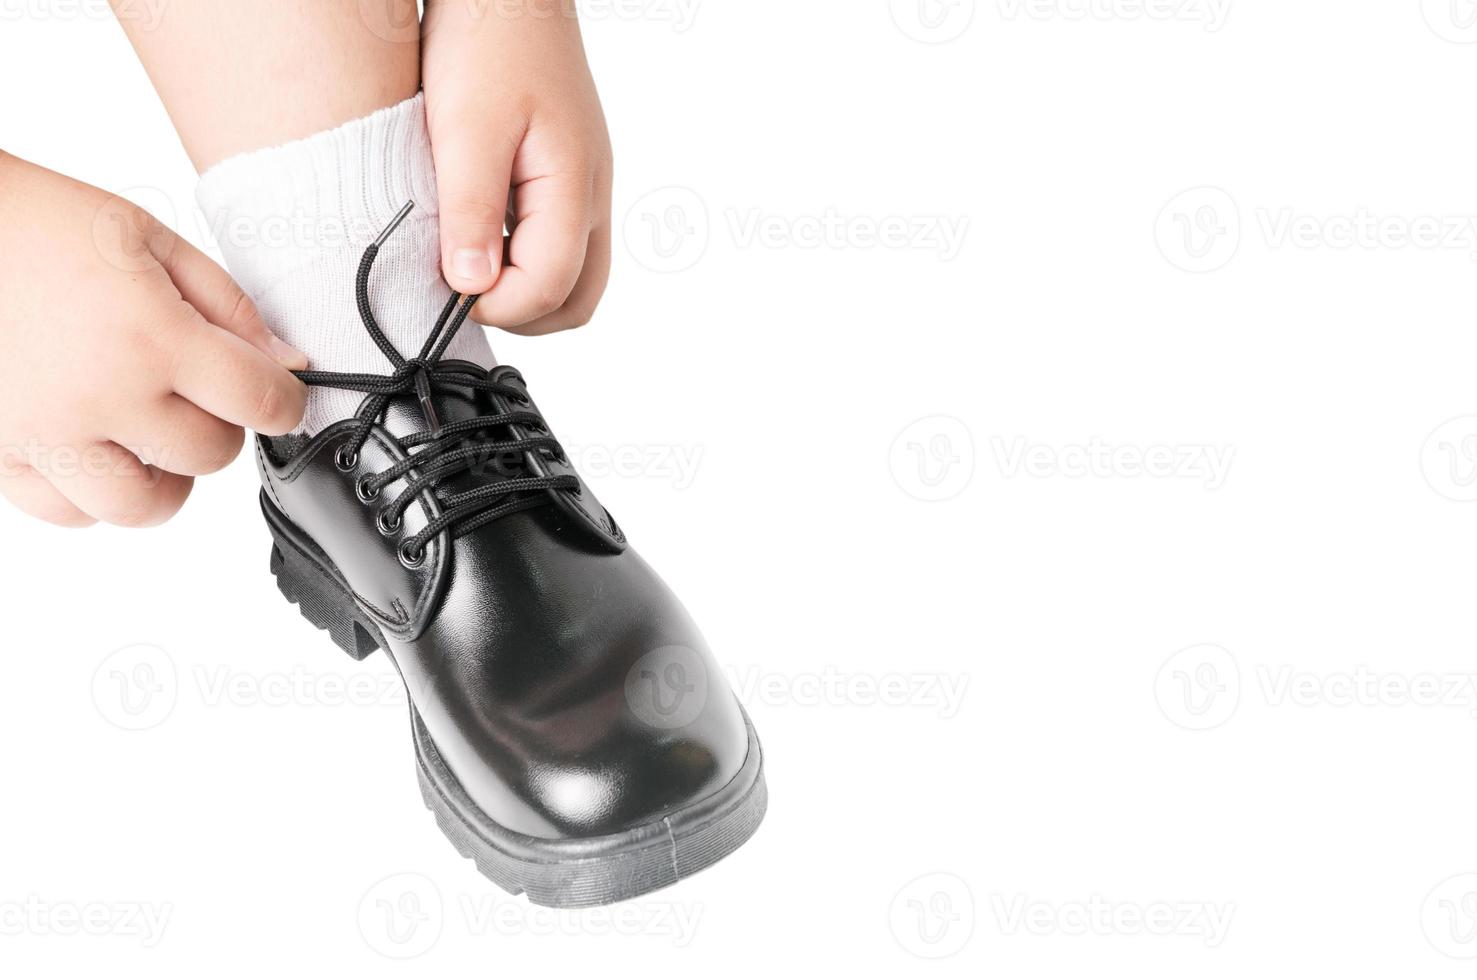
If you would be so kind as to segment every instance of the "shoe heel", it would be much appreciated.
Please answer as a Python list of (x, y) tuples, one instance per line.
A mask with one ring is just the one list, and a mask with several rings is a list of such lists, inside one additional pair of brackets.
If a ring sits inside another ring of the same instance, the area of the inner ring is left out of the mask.
[(287, 600), (296, 604), (301, 615), (313, 625), (328, 632), (332, 642), (356, 660), (362, 660), (379, 648), (380, 644), (373, 626), (362, 623), (351, 598), (319, 568), (293, 545), (274, 535), (269, 567), (276, 579), (279, 590)]

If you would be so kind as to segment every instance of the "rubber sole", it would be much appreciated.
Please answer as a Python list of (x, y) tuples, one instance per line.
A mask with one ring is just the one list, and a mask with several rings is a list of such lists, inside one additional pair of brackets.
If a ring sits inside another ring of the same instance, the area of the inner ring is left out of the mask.
[[(750, 747), (741, 771), (718, 792), (691, 806), (668, 813), (658, 821), (615, 834), (591, 838), (553, 839), (529, 837), (498, 825), (477, 807), (442, 759), (411, 700), (411, 724), (421, 796), (446, 838), (490, 880), (512, 894), (524, 894), (535, 904), (563, 908), (589, 907), (636, 897), (677, 882), (717, 862), (747, 841), (761, 822), (768, 804), (762, 768), (762, 752), (754, 728), (744, 714)], [(313, 546), (263, 495), (262, 508), (273, 537), (270, 568), (284, 597), (297, 605), (302, 617), (327, 633), (339, 648), (358, 661), (388, 644), (372, 620), (360, 610), (329, 560), (308, 550)]]

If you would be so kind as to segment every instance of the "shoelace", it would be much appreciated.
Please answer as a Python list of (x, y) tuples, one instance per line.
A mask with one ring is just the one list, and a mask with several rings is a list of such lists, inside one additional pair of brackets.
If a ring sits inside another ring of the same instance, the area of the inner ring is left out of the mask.
[[(480, 369), (441, 365), (439, 361), (479, 297), (454, 292), (440, 313), (432, 331), (416, 357), (404, 358), (379, 328), (368, 299), (368, 280), (379, 250), (414, 207), (408, 202), (363, 255), (356, 274), (356, 302), (363, 326), (395, 370), (389, 375), (316, 371), (293, 372), (304, 384), (362, 392), (370, 396), (358, 412), (353, 437), (338, 450), (335, 461), (341, 471), (353, 470), (372, 429), (395, 396), (414, 392), (428, 428), (397, 438), (408, 457), (379, 473), (361, 477), (355, 488), (364, 503), (373, 502), (388, 485), (410, 475), (403, 490), (378, 510), (377, 521), (382, 531), (393, 534), (401, 525), (404, 512), (424, 489), (431, 488), (441, 502), (442, 512), (400, 544), (400, 558), (409, 566), (422, 562), (426, 543), (448, 528), (455, 538), (505, 515), (554, 502), (547, 491), (579, 490), (579, 480), (573, 476), (514, 475), (455, 493), (443, 492), (441, 483), (449, 475), (481, 467), (493, 459), (527, 473), (524, 454), (534, 452), (564, 460), (564, 452), (537, 411), (517, 410), (465, 419), (442, 425), (433, 401), (436, 392), (462, 389), (496, 392), (515, 404), (531, 404), (521, 388), (494, 380)], [(538, 434), (516, 439), (494, 439), (490, 430), (511, 425), (538, 430)]]

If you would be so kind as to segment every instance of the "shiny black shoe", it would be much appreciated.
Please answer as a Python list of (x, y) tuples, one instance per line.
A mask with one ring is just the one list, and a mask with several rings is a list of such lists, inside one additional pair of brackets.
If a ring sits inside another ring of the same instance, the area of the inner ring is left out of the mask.
[(383, 647), (406, 683), (421, 792), (445, 835), (495, 883), (538, 904), (567, 907), (603, 904), (652, 891), (701, 870), (739, 847), (756, 829), (767, 806), (760, 743), (690, 617), (570, 465), (517, 371), (441, 360), (476, 297), (452, 296), (419, 356), (407, 359), (384, 338), (369, 307), (367, 284), (379, 243), (367, 249), (358, 273), (358, 302), (364, 325), (394, 369), (390, 375), (302, 372), (304, 382), (364, 392), (358, 413), (307, 439), (256, 439), (263, 511), (274, 540), (270, 564), (283, 594), (357, 660)]

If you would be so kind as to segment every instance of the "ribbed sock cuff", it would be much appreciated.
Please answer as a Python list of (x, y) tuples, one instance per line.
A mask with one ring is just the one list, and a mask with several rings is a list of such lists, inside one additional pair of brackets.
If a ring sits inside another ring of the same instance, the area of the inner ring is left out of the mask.
[(216, 164), (201, 177), (196, 197), (228, 263), (249, 262), (253, 267), (286, 271), (313, 260), (320, 249), (366, 248), (407, 201), (413, 202), (417, 219), (437, 218), (435, 174), (421, 93), (408, 100), (333, 129), (283, 145), (245, 153)]
[[(361, 325), (354, 295), (355, 272), (362, 253), (409, 200), (416, 207), (379, 251), (369, 285), (370, 304), (386, 337), (407, 357), (416, 354), (451, 291), (441, 276), (435, 176), (422, 96), (298, 141), (229, 158), (203, 174), (196, 196), (231, 273), (256, 304), (267, 325), (280, 337), (307, 355), (314, 370), (386, 373), (392, 368)], [(362, 397), (351, 392), (311, 388), (306, 419), (300, 431), (315, 432), (352, 413)], [(463, 326), (446, 352), (447, 359), (464, 359), (490, 368), (495, 362), (482, 328), (469, 322)]]

